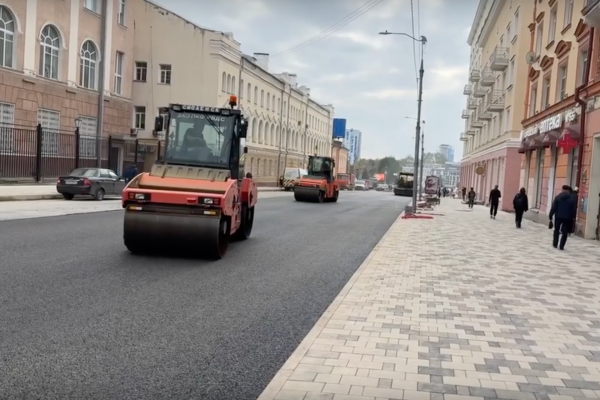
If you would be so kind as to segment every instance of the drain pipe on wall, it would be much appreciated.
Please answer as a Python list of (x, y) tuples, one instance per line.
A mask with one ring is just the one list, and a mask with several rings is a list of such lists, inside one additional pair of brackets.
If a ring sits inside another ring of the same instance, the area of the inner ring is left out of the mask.
[[(593, 47), (595, 32), (595, 28), (591, 27), (589, 29), (588, 56), (587, 61), (584, 67), (584, 75), (582, 84), (576, 88), (574, 93), (575, 101), (581, 106), (580, 125), (580, 138), (576, 180), (576, 187), (580, 190), (581, 184), (584, 149), (584, 139), (586, 119), (587, 101), (580, 98), (580, 93), (589, 83), (589, 76), (591, 64), (593, 57)], [(578, 204), (578, 214), (580, 208)], [(578, 203), (580, 199), (578, 195)]]

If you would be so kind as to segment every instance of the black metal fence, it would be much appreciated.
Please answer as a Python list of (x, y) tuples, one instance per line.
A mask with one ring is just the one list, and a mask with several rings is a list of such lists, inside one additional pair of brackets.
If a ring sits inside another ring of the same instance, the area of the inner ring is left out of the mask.
[[(115, 150), (112, 137), (102, 138), (98, 141), (96, 137), (82, 136), (77, 129), (73, 132), (61, 132), (56, 130), (46, 129), (39, 125), (35, 127), (0, 126), (0, 180), (33, 180), (37, 182), (68, 174), (75, 168), (84, 167), (97, 167), (99, 158), (101, 167), (117, 170), (119, 166), (118, 154)], [(135, 163), (141, 171), (145, 168), (146, 154), (160, 154), (160, 142), (148, 143), (147, 141), (133, 140), (122, 144), (125, 151), (122, 161)]]

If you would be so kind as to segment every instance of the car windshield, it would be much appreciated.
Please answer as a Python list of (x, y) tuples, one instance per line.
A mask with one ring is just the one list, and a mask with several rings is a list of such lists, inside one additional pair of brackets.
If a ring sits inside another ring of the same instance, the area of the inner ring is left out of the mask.
[(169, 131), (168, 144), (165, 159), (166, 163), (175, 164), (221, 167), (227, 167), (229, 162), (232, 140), (237, 116), (230, 116), (192, 112), (179, 112), (172, 115)]
[(71, 172), (70, 176), (77, 177), (96, 177), (98, 174), (98, 170), (96, 169), (79, 168)]
[(413, 188), (414, 175), (400, 175), (397, 185), (400, 188)]
[(355, 184), (358, 185), (364, 185), (365, 183), (365, 181), (363, 180), (356, 180)]
[(309, 162), (308, 168), (309, 174), (322, 174), (326, 172), (330, 172), (332, 168), (331, 167), (331, 160), (325, 158), (319, 157), (310, 157)]

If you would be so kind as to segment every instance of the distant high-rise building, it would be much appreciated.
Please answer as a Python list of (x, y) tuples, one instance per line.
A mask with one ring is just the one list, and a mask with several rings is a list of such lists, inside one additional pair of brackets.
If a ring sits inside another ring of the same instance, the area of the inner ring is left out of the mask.
[(349, 163), (354, 164), (356, 160), (360, 159), (361, 149), (361, 141), (362, 135), (361, 131), (353, 129), (347, 129), (345, 135), (344, 141), (344, 145), (349, 151)]
[(451, 145), (445, 144), (443, 144), (439, 146), (438, 153), (443, 154), (448, 162), (454, 162), (454, 149)]

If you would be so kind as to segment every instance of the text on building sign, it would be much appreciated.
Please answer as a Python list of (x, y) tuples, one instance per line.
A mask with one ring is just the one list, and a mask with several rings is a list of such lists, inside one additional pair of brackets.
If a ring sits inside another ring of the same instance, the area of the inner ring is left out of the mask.
[(182, 105), (182, 109), (184, 110), (195, 111), (216, 112), (220, 112), (222, 110), (219, 108), (202, 106), (186, 105)]

